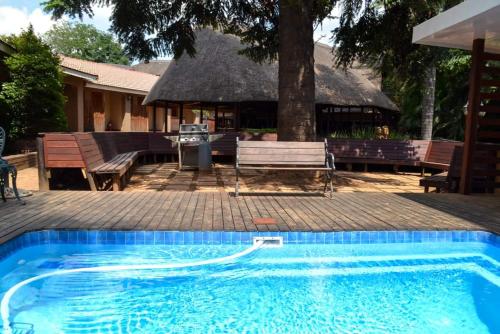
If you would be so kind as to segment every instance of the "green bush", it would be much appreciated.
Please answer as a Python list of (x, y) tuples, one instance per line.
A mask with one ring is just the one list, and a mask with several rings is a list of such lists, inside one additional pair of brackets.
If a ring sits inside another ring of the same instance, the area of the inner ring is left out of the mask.
[(59, 58), (35, 35), (31, 25), (27, 30), (22, 32), (19, 36), (10, 36), (7, 41), (16, 48), (16, 52), (4, 60), (9, 72), (10, 79), (3, 83), (0, 93), (1, 121), (3, 126), (7, 132), (9, 141), (24, 138), (34, 138), (39, 132), (62, 131), (67, 130), (67, 123), (64, 111), (65, 98), (63, 94), (63, 75), (60, 69)]
[[(376, 133), (375, 129), (369, 128), (358, 128), (360, 129), (355, 129), (351, 131), (346, 130), (333, 132), (330, 136), (330, 138), (335, 139), (362, 139), (366, 140), (373, 139), (377, 139)], [(396, 131), (390, 131), (389, 134), (388, 139), (397, 140), (407, 140), (411, 139), (411, 135), (401, 133)]]
[(257, 133), (261, 134), (266, 133), (277, 133), (277, 129), (275, 128), (266, 128), (258, 129), (248, 128), (244, 128), (246, 129), (241, 129), (241, 131), (251, 133)]

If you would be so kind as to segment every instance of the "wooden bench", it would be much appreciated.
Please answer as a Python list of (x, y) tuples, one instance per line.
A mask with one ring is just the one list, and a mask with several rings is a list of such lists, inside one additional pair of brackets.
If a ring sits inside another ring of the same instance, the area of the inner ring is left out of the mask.
[(113, 191), (117, 191), (121, 190), (122, 186), (122, 176), (126, 175), (131, 169), (134, 165), (139, 156), (139, 152), (135, 151), (133, 152), (129, 152), (116, 155), (114, 158), (99, 165), (92, 169), (90, 172), (100, 175), (106, 174), (112, 176), (112, 183)]
[(428, 193), (430, 187), (436, 188), (436, 192), (440, 192), (444, 191), (449, 192), (454, 192), (458, 191), (462, 159), (462, 154), (463, 150), (461, 146), (455, 145), (453, 151), (450, 163), (447, 167), (447, 171), (437, 174), (425, 177), (420, 180), (419, 184), (424, 187), (424, 192)]
[(302, 171), (325, 171), (325, 183), (323, 191), (325, 193), (329, 182), (330, 188), (330, 195), (333, 195), (333, 173), (335, 169), (333, 154), (328, 152), (327, 139), (323, 142), (283, 142), (261, 141), (241, 141), (236, 136), (236, 162), (235, 166), (236, 174), (235, 197), (239, 195), (239, 175), (241, 170), (279, 170)]
[(330, 150), (335, 156), (337, 162), (347, 164), (348, 171), (352, 169), (352, 164), (364, 164), (364, 171), (368, 171), (368, 165), (372, 164), (385, 165), (393, 165), (396, 172), (400, 166), (420, 166), (420, 163), (428, 148), (429, 141), (417, 140), (372, 140), (350, 139), (329, 139), (329, 146)]
[[(74, 133), (76, 138), (86, 165), (86, 173), (92, 190), (96, 190), (104, 188), (101, 184), (105, 185), (105, 180), (100, 180), (97, 176), (110, 176), (112, 181), (112, 187), (113, 191), (120, 191), (124, 182), (123, 177), (129, 177), (132, 169), (140, 155), (144, 153), (143, 150), (120, 153), (117, 145), (118, 141), (113, 140), (114, 138), (110, 136), (106, 137), (89, 133)], [(141, 147), (127, 147), (126, 149), (139, 148)]]

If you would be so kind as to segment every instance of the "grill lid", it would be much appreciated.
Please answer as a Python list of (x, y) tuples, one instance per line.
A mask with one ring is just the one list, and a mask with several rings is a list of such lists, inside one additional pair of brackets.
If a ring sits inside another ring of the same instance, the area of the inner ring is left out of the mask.
[(179, 134), (183, 135), (184, 134), (201, 134), (208, 133), (208, 124), (180, 124)]

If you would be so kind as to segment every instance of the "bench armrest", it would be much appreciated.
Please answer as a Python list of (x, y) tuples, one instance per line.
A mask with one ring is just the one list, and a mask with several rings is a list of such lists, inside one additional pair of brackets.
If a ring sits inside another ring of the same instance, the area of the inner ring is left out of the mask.
[(334, 170), (336, 169), (335, 166), (334, 161), (335, 163), (335, 158), (333, 154), (331, 153), (327, 153), (327, 157), (326, 161), (327, 163), (327, 167), (330, 168)]

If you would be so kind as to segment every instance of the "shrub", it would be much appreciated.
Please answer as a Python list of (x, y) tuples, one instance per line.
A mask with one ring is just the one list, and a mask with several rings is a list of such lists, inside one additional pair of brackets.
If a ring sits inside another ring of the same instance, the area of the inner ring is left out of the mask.
[(64, 111), (65, 98), (63, 94), (63, 75), (60, 69), (59, 58), (35, 35), (31, 25), (27, 30), (22, 32), (19, 36), (10, 36), (8, 42), (14, 46), (17, 51), (4, 60), (9, 72), (10, 79), (3, 83), (0, 93), (0, 105), (2, 109), (2, 125), (7, 131), (9, 140), (14, 140), (22, 138), (34, 138), (39, 132), (62, 131), (67, 129), (66, 117)]

